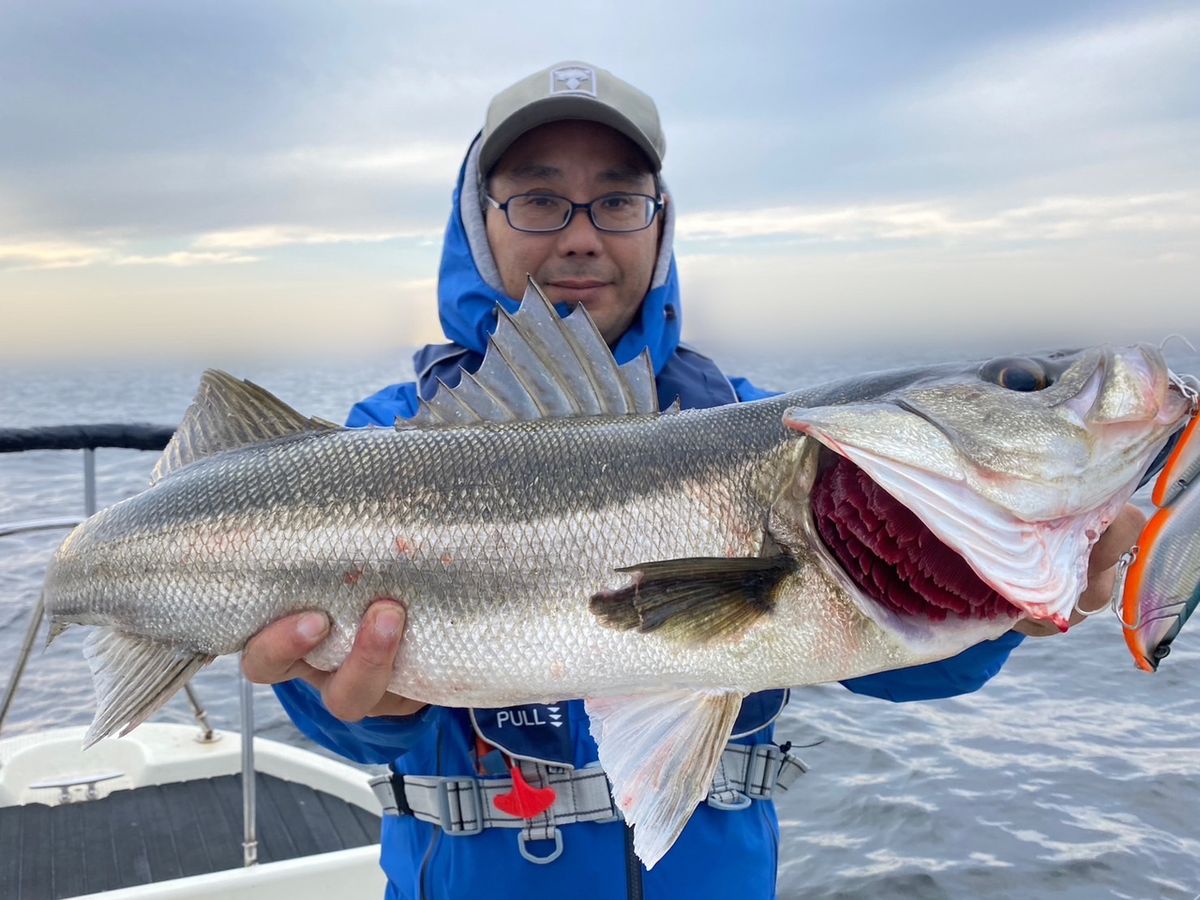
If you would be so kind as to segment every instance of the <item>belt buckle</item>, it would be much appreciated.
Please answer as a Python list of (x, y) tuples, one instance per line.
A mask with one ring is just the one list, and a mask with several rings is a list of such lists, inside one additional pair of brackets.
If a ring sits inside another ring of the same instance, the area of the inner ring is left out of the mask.
[(392, 776), (390, 772), (385, 774), (374, 776), (367, 781), (369, 785), (380, 804), (383, 814), (399, 816), (399, 806), (392, 785)]
[[(459, 779), (447, 779), (437, 782), (437, 796), (440, 826), (445, 834), (453, 837), (477, 835), (483, 831), (485, 810), (484, 810), (482, 793), (478, 780), (473, 778)], [(461, 811), (463, 788), (469, 786), (468, 795), (472, 797), (475, 807), (475, 824), (471, 828), (465, 825), (465, 816), (460, 817), (464, 825), (455, 825), (451, 817), (449, 791), (452, 784), (459, 790), (459, 805)]]
[(748, 808), (752, 802), (751, 798), (745, 793), (730, 789), (735, 798), (733, 801), (728, 802), (716, 799), (715, 795), (710, 794), (706, 800), (707, 805), (715, 809), (723, 811), (739, 811)]
[(782, 757), (778, 771), (775, 777), (775, 789), (787, 792), (796, 778), (808, 772), (808, 767), (804, 760), (786, 751)]
[(610, 803), (610, 814), (602, 818), (588, 820), (596, 824), (605, 824), (619, 821), (623, 821), (624, 817), (614, 803)]
[(760, 744), (752, 747), (747, 761), (745, 783), (746, 794), (752, 799), (765, 800), (772, 796), (783, 762), (781, 753), (777, 747), (771, 744)]

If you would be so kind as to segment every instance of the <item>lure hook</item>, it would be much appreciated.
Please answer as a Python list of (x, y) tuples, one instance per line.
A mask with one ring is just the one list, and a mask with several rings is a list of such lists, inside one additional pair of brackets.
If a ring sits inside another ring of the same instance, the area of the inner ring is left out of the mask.
[[(1139, 546), (1135, 544), (1118, 559), (1114, 583), (1110, 601), (1110, 608), (1124, 629), (1128, 631), (1135, 631), (1142, 626), (1140, 608), (1136, 610), (1136, 620), (1132, 624), (1127, 622), (1122, 610), (1124, 590), (1127, 575), (1129, 569), (1137, 559), (1139, 551)], [(1076, 605), (1078, 609), (1078, 600)]]
[(1200, 379), (1190, 374), (1179, 374), (1169, 369), (1167, 375), (1172, 386), (1181, 393), (1190, 405), (1190, 416), (1195, 417), (1200, 411)]
[(1194, 354), (1198, 353), (1197, 349), (1186, 336), (1180, 333), (1170, 333), (1160, 343), (1159, 348), (1160, 352), (1164, 352), (1169, 342), (1174, 339), (1180, 341)]

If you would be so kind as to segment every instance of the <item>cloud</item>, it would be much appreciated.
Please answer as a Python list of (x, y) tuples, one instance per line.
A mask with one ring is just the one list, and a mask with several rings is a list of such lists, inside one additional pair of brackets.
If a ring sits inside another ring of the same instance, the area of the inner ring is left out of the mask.
[[(18, 4), (0, 19), (0, 120), (10, 125), (0, 146), (0, 296), (41, 322), (48, 296), (77, 297), (112, 320), (113, 333), (157, 327), (140, 323), (167, 298), (197, 313), (179, 333), (190, 341), (214, 303), (240, 316), (264, 302), (271, 315), (301, 322), (327, 341), (332, 317), (355, 317), (390, 335), (438, 335), (432, 285), (398, 278), (433, 275), (450, 191), (463, 151), (497, 88), (561, 57), (591, 58), (654, 95), (669, 135), (668, 181), (680, 198), (679, 259), (687, 266), (688, 328), (701, 324), (708, 304), (718, 337), (744, 320), (771, 334), (802, 300), (812, 302), (794, 328), (818, 333), (817, 319), (875, 305), (881, 333), (903, 332), (905, 317), (978, 327), (977, 312), (1031, 320), (1061, 296), (1080, 319), (1098, 296), (1119, 316), (1155, 301), (1193, 310), (1200, 231), (1200, 179), (1193, 159), (1200, 132), (1195, 86), (1200, 80), (1200, 12), (1176, 0), (965, 5), (955, 0), (880, 5), (866, 19), (854, 4), (769, 2), (761, 11), (773, 25), (745, 41), (746, 15), (733, 7), (682, 20), (668, 9), (628, 3), (595, 28), (580, 30), (573, 9), (479, 4), (412, 13), (411, 4), (111, 5), (65, 0), (55, 4)], [(308, 297), (315, 311), (296, 316), (296, 297)], [(647, 27), (628, 31), (632, 13)]]
[(36, 290), (36, 304), (26, 303), (6, 292), (0, 298), (5, 324), (0, 330), (0, 362), (107, 359), (135, 362), (155, 358), (212, 365), (225, 360), (364, 358), (376, 353), (390, 352), (393, 363), (408, 357), (395, 351), (441, 337), (433, 279), (374, 278), (351, 272), (280, 278), (256, 267), (232, 267), (234, 272), (216, 271), (209, 277), (129, 278), (126, 270), (84, 275), (82, 287), (59, 289), (55, 283)]
[(907, 244), (865, 253), (817, 248), (807, 254), (713, 253), (680, 254), (679, 265), (685, 295), (684, 336), (713, 352), (739, 349), (744, 357), (771, 357), (775, 350), (789, 354), (849, 347), (938, 345), (1012, 350), (1111, 341), (1159, 340), (1170, 332), (1196, 333), (1197, 261), (1165, 263), (1154, 258), (1094, 252), (1074, 243), (1040, 245), (1011, 255), (934, 252)]
[(0, 270), (21, 271), (68, 269), (103, 266), (136, 266), (163, 265), (176, 267), (257, 262), (259, 258), (233, 252), (201, 252), (182, 250), (159, 254), (143, 254), (127, 252), (119, 241), (107, 244), (87, 244), (62, 241), (41, 241), (31, 240), (0, 244)]
[(958, 67), (940, 73), (924, 102), (928, 114), (969, 122), (986, 123), (1011, 129), (1048, 128), (1055, 134), (1070, 131), (1083, 122), (1103, 125), (1119, 115), (1122, 122), (1177, 115), (1181, 107), (1174, 101), (1182, 99), (1187, 110), (1200, 63), (1196, 48), (1200, 41), (1200, 13), (1193, 9), (1125, 18), (1080, 29), (1037, 34), (1001, 44)]
[(683, 241), (727, 241), (779, 238), (826, 243), (900, 242), (923, 240), (1004, 244), (1045, 241), (1083, 240), (1092, 237), (1119, 235), (1162, 235), (1173, 241), (1185, 235), (1200, 236), (1200, 192), (1171, 193), (1127, 196), (1074, 196), (1052, 197), (1016, 206), (975, 213), (963, 208), (966, 202), (932, 201), (890, 204), (868, 204), (819, 208), (794, 206), (728, 211), (715, 211), (681, 215), (676, 236)]
[(348, 232), (324, 230), (303, 226), (266, 225), (252, 228), (212, 232), (200, 236), (193, 243), (194, 247), (202, 249), (257, 249), (296, 245), (341, 244), (346, 243), (379, 243), (392, 240), (406, 239), (420, 241), (433, 241), (441, 234), (437, 229), (382, 232)]
[(210, 252), (177, 251), (153, 256), (131, 255), (119, 257), (113, 260), (113, 264), (120, 266), (129, 265), (162, 265), (178, 267), (219, 264), (234, 264), (251, 263), (259, 261), (258, 257), (234, 253)]
[(1199, 187), (1193, 155), (1200, 129), (1194, 86), (1200, 78), (1200, 11), (1137, 10), (1139, 14), (1101, 22), (1094, 21), (1005, 39), (894, 93), (883, 116), (890, 155), (883, 172), (901, 187), (970, 185), (977, 189), (1006, 189), (1025, 198), (1058, 194), (1152, 193)]
[(188, 248), (159, 253), (135, 252), (127, 239), (91, 244), (61, 240), (23, 240), (0, 244), (0, 270), (43, 270), (107, 266), (162, 266), (181, 267), (257, 263), (264, 258), (245, 252), (293, 246), (356, 244), (376, 244), (398, 240), (407, 240), (422, 246), (431, 245), (440, 235), (439, 229), (380, 232), (337, 231), (303, 226), (265, 225), (256, 227), (205, 233), (191, 240)]
[(407, 182), (424, 182), (445, 186), (447, 169), (457, 165), (463, 151), (462, 143), (433, 143), (415, 140), (376, 147), (357, 145), (300, 147), (269, 158), (263, 168), (276, 168), (301, 172), (310, 177), (324, 172), (337, 174), (358, 173), (404, 176)]
[(25, 270), (30, 269), (53, 269), (76, 268), (95, 264), (103, 260), (109, 253), (106, 248), (62, 240), (30, 240), (0, 243), (0, 268)]

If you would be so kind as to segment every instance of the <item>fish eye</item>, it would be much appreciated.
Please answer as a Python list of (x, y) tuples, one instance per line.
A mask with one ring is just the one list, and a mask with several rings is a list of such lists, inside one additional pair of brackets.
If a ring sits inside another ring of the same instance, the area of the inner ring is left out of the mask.
[(1033, 392), (1042, 390), (1048, 386), (1050, 382), (1046, 369), (1039, 361), (1027, 358), (1003, 357), (986, 362), (980, 369), (980, 377), (984, 380), (998, 385), (1009, 390), (1024, 392)]

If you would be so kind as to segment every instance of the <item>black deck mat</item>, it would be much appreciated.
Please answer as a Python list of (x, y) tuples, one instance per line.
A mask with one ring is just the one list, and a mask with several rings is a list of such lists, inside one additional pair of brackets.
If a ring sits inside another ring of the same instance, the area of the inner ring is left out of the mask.
[[(118, 791), (101, 800), (51, 807), (40, 804), (0, 808), (0, 898), (15, 900), (46, 900), (238, 867), (242, 864), (241, 775), (232, 775), (189, 782)], [(379, 841), (379, 818), (334, 796), (261, 773), (257, 776), (257, 820), (260, 863), (367, 845)]]

